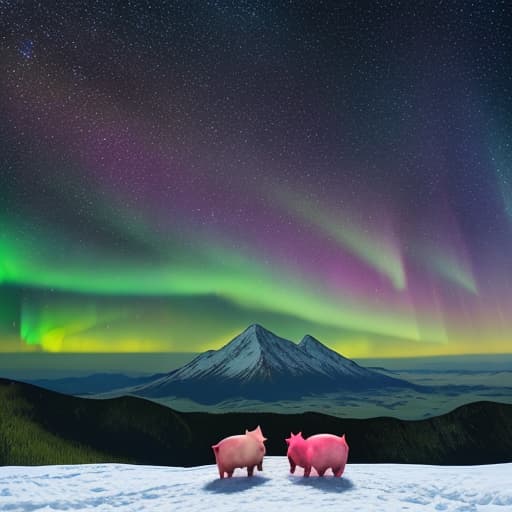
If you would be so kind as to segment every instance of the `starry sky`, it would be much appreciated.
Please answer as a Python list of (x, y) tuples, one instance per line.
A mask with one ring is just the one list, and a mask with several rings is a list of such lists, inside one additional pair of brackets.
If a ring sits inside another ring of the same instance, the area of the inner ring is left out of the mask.
[(219, 347), (254, 321), (296, 342), (307, 332), (349, 357), (391, 357), (512, 352), (512, 37), (511, 10), (504, 1), (466, 2), (233, 0), (41, 2), (0, 0), (0, 352), (195, 352)]

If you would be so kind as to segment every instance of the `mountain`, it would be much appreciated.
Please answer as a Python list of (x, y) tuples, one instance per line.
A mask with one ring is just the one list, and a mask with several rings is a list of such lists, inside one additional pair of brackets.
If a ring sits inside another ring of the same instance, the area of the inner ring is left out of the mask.
[(133, 397), (110, 399), (80, 398), (53, 392), (28, 384), (0, 378), (0, 465), (31, 465), (121, 462), (149, 465), (189, 466), (214, 464), (214, 457), (211, 446), (227, 436), (242, 433), (260, 424), (266, 438), (267, 454), (284, 456), (286, 452), (285, 438), (292, 432), (302, 431), (305, 437), (321, 432), (346, 435), (350, 448), (349, 463), (396, 463), (458, 465), (512, 462), (512, 405), (487, 402), (468, 404), (442, 416), (416, 421), (409, 421), (383, 417), (362, 420), (338, 418), (322, 414), (229, 413), (225, 414), (181, 413), (153, 402)]
[(413, 387), (408, 382), (390, 377), (362, 367), (326, 347), (313, 337), (307, 336), (298, 344), (280, 337), (258, 324), (253, 324), (219, 350), (210, 350), (200, 355), (189, 363), (152, 382), (132, 388), (131, 392), (138, 396), (157, 398), (173, 396), (189, 398), (199, 403), (208, 404), (217, 403), (230, 398), (241, 398), (268, 401), (299, 398), (306, 395), (344, 390), (357, 391), (386, 387)]
[(401, 379), (390, 378), (370, 369), (362, 367), (353, 361), (328, 348), (312, 336), (306, 335), (301, 341), (298, 346), (302, 351), (310, 357), (312, 362), (320, 373), (326, 374), (339, 383), (345, 383), (348, 387), (353, 381), (358, 389), (360, 384), (364, 382), (368, 384), (373, 383), (377, 386), (385, 385), (390, 386), (404, 387), (407, 383)]

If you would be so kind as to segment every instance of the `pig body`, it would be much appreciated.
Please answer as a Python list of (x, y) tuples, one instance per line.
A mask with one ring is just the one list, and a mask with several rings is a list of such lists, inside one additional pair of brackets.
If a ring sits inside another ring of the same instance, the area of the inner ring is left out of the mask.
[(293, 474), (297, 466), (304, 467), (304, 477), (309, 477), (312, 467), (316, 470), (319, 476), (323, 476), (327, 469), (331, 469), (336, 477), (340, 477), (343, 473), (347, 461), (349, 449), (344, 435), (340, 437), (330, 434), (320, 434), (304, 439), (301, 433), (295, 435), (291, 433), (291, 437), (285, 440), (289, 445), (287, 454), (290, 464), (290, 470)]
[(252, 476), (256, 466), (261, 472), (263, 459), (266, 452), (264, 444), (265, 439), (259, 426), (254, 431), (246, 431), (245, 435), (236, 435), (225, 438), (217, 444), (212, 446), (215, 455), (220, 477), (222, 480), (226, 473), (228, 478), (232, 477), (233, 473), (236, 468), (242, 468), (246, 467), (248, 476)]

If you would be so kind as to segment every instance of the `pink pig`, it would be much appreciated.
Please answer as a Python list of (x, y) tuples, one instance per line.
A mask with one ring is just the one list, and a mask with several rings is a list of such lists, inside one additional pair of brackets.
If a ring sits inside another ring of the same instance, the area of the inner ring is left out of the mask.
[(312, 466), (317, 471), (319, 476), (322, 477), (327, 469), (331, 468), (335, 477), (340, 477), (343, 473), (347, 461), (349, 449), (345, 439), (345, 435), (340, 437), (332, 434), (320, 434), (304, 439), (301, 432), (295, 436), (292, 432), (291, 437), (286, 439), (288, 446), (287, 454), (290, 464), (290, 473), (294, 473), (296, 466), (304, 467), (304, 476), (309, 477)]
[(262, 472), (262, 464), (263, 458), (266, 452), (264, 443), (267, 439), (263, 435), (259, 425), (255, 430), (251, 431), (246, 430), (245, 435), (237, 435), (228, 437), (224, 439), (217, 444), (212, 446), (216, 458), (216, 462), (219, 470), (220, 478), (224, 478), (224, 473), (227, 473), (228, 478), (232, 477), (235, 468), (242, 468), (247, 467), (247, 472), (248, 476), (252, 476), (256, 466)]

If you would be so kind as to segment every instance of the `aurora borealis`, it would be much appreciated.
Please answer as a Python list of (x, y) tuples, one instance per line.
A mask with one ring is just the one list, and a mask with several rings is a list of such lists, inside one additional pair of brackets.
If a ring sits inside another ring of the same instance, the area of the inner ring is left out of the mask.
[(512, 352), (512, 98), (510, 10), (504, 2), (429, 2), (420, 6), (398, 2), (287, 2), (276, 0), (133, 2), (0, 2), (0, 352), (195, 352), (219, 347), (254, 321), (297, 342), (307, 331), (349, 357), (385, 357)]

